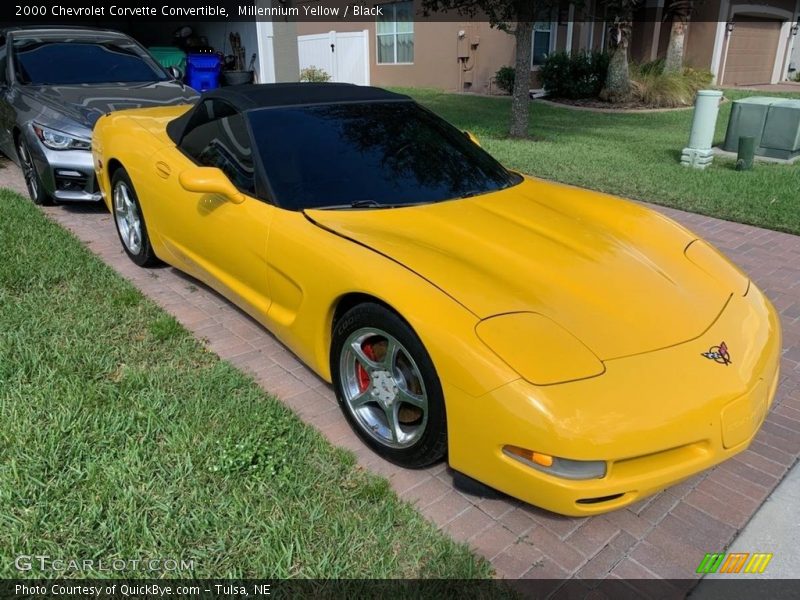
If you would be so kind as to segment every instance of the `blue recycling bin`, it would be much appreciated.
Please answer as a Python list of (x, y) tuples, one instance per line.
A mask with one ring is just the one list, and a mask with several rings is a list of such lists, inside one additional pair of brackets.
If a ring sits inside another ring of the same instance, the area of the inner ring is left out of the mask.
[(201, 54), (193, 53), (187, 55), (187, 66), (186, 81), (189, 86), (200, 92), (202, 92), (219, 87), (219, 79), (222, 65), (220, 56), (216, 54)]

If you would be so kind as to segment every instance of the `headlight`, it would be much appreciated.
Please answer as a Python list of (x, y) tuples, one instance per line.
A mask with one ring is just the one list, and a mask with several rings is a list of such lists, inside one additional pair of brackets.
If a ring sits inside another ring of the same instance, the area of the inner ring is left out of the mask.
[(48, 148), (55, 150), (89, 150), (91, 147), (90, 141), (74, 137), (68, 134), (52, 129), (41, 126), (37, 124), (33, 124), (33, 130), (41, 142)]
[(749, 288), (749, 278), (716, 249), (702, 240), (696, 239), (687, 246), (684, 252), (687, 259), (721, 284), (726, 286), (730, 291), (736, 294), (746, 295)]
[(596, 355), (576, 337), (549, 318), (536, 313), (523, 312), (506, 314), (488, 318), (480, 322), (476, 328), (477, 335), (494, 353), (526, 380), (536, 385), (547, 385), (589, 378), (602, 374), (605, 370), (604, 365)]

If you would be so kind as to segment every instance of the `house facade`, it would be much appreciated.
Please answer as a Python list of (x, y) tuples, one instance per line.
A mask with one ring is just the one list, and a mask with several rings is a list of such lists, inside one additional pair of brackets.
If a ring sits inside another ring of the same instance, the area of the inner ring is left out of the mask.
[[(800, 0), (762, 0), (748, 2), (733, 0), (706, 0), (698, 3), (687, 31), (684, 61), (687, 66), (711, 70), (717, 85), (745, 85), (777, 83), (785, 80), (789, 74), (794, 48), (800, 46), (798, 35), (798, 21), (800, 17)], [(631, 45), (631, 55), (636, 59), (645, 62), (665, 55), (670, 33), (670, 23), (663, 20), (664, 0), (650, 0), (642, 10), (645, 22), (635, 29)]]
[[(462, 20), (455, 14), (447, 21), (423, 18), (419, 0), (379, 1), (369, 3), (382, 6), (384, 16), (365, 22), (300, 22), (296, 24), (301, 69), (312, 64), (334, 75), (334, 80), (382, 86), (432, 87), (446, 90), (491, 93), (496, 90), (494, 75), (502, 66), (514, 64), (515, 41), (512, 35), (490, 27), (487, 22)], [(686, 34), (684, 61), (688, 67), (711, 70), (718, 85), (741, 85), (775, 83), (785, 80), (790, 73), (795, 47), (800, 47), (800, 37), (797, 32), (800, 15), (800, 0), (760, 0), (756, 3), (733, 0), (705, 0), (698, 3)], [(588, 0), (579, 6), (565, 1), (552, 12), (549, 19), (535, 23), (532, 44), (531, 87), (539, 87), (537, 73), (547, 53), (601, 50), (607, 47), (608, 25), (602, 0)], [(670, 36), (670, 22), (664, 20), (664, 0), (646, 0), (636, 15), (630, 45), (631, 59), (636, 62), (648, 62), (665, 56)], [(297, 0), (298, 5), (320, 4), (313, 0)]]

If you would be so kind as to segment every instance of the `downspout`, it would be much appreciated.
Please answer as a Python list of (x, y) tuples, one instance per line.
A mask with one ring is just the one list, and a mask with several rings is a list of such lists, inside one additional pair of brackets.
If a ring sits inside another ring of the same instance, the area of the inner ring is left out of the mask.
[(571, 55), (573, 40), (574, 19), (575, 5), (570, 2), (568, 11), (567, 36), (565, 49), (568, 56)]
[(657, 0), (655, 17), (653, 23), (654, 29), (650, 52), (650, 61), (657, 59), (663, 18), (664, 0)]

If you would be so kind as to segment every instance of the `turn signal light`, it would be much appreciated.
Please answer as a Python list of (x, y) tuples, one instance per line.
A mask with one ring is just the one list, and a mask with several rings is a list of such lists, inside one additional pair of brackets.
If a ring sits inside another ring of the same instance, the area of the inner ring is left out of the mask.
[(552, 466), (553, 462), (553, 457), (542, 453), (513, 446), (505, 446), (505, 450), (510, 453), (525, 459), (536, 464), (546, 467)]
[(591, 461), (575, 460), (557, 457), (507, 444), (503, 449), (504, 454), (517, 460), (528, 466), (548, 474), (566, 479), (581, 480), (603, 478), (607, 472), (607, 466), (605, 461)]

